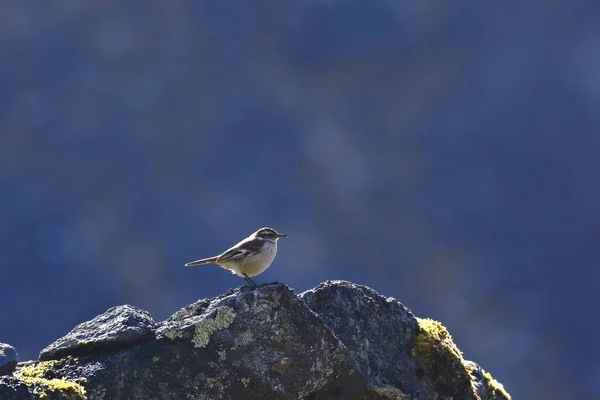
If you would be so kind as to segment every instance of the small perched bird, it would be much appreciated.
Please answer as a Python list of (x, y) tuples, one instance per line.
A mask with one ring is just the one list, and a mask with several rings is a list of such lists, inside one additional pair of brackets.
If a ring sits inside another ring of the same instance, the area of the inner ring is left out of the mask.
[(266, 270), (275, 258), (277, 251), (277, 242), (279, 238), (289, 236), (286, 234), (281, 234), (269, 227), (265, 227), (258, 230), (221, 254), (213, 257), (198, 260), (190, 262), (184, 265), (187, 267), (197, 266), (205, 264), (216, 264), (245, 279), (247, 283), (254, 287), (258, 286), (252, 281), (251, 277), (258, 275)]

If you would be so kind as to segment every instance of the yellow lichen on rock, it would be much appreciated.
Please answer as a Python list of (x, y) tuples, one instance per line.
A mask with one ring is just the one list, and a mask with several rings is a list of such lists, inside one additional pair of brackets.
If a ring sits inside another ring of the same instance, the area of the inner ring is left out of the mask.
[(503, 385), (492, 377), (490, 373), (484, 370), (482, 374), (486, 382), (488, 398), (491, 399), (496, 396), (505, 398), (507, 400), (511, 400), (510, 394), (505, 390)]
[(36, 362), (18, 367), (14, 374), (15, 377), (19, 379), (27, 385), (33, 388), (33, 392), (41, 398), (45, 398), (50, 393), (57, 391), (62, 392), (67, 398), (81, 400), (87, 398), (85, 388), (79, 383), (83, 380), (75, 381), (67, 380), (66, 378), (56, 379), (47, 379), (43, 377), (45, 372), (59, 362), (55, 360), (50, 361)]
[(471, 380), (463, 359), (462, 354), (453, 341), (451, 336), (448, 331), (440, 322), (427, 318), (416, 318), (420, 328), (415, 337), (415, 347), (413, 353), (421, 359), (425, 368), (424, 373), (432, 379), (432, 381), (438, 389), (448, 394), (462, 398), (477, 398), (471, 387)]
[[(438, 377), (446, 370), (451, 368), (457, 376), (463, 376), (463, 370), (468, 378), (470, 370), (464, 365), (470, 363), (463, 360), (462, 352), (458, 349), (448, 331), (440, 322), (430, 319), (417, 318), (419, 324), (420, 330), (415, 339), (415, 347), (414, 351), (424, 362), (430, 375), (434, 376), (434, 381)], [(502, 384), (497, 381), (487, 372), (483, 370), (483, 376), (486, 383), (488, 400), (497, 397), (501, 397), (507, 400), (511, 400), (511, 396), (507, 393)]]
[(457, 347), (453, 341), (451, 336), (448, 331), (440, 322), (427, 318), (417, 318), (420, 329), (420, 331), (416, 338), (416, 351), (423, 357), (431, 359), (431, 351), (435, 349), (442, 350), (447, 356), (462, 360), (462, 353)]

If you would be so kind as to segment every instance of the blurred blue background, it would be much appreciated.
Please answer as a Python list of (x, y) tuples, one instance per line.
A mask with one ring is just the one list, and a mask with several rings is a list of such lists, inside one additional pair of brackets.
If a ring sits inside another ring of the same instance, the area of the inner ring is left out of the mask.
[(14, 344), (23, 359), (35, 358), (42, 347), (111, 306), (128, 303), (147, 309), (159, 321), (194, 300), (217, 295), (244, 281), (217, 267), (185, 269), (183, 263), (218, 253), (265, 224), (291, 235), (281, 243), (278, 259), (257, 282), (281, 281), (302, 292), (327, 279), (344, 279), (369, 286), (408, 305), (418, 316), (435, 318), (447, 325), (466, 358), (481, 363), (518, 399), (600, 398), (600, 350), (588, 335), (598, 329), (598, 248), (600, 229), (600, 3), (587, 0), (512, 3), (471, 1), (144, 1), (141, 5), (107, 0), (46, 2), (7, 0), (0, 5), (0, 305), (0, 341)]

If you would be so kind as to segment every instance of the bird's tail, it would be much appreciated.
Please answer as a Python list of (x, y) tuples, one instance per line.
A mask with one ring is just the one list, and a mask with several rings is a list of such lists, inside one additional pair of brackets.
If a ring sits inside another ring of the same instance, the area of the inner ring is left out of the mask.
[(205, 264), (211, 264), (215, 263), (218, 257), (216, 255), (215, 257), (207, 258), (194, 261), (190, 262), (185, 264), (186, 267), (190, 267), (197, 266)]

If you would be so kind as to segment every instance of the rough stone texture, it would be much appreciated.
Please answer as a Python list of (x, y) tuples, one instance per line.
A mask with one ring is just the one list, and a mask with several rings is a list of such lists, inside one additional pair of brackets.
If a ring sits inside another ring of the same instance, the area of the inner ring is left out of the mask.
[(43, 360), (58, 359), (70, 355), (81, 355), (90, 354), (100, 349), (106, 349), (120, 347), (150, 336), (155, 323), (149, 313), (136, 307), (128, 305), (123, 305), (111, 308), (89, 321), (79, 324), (63, 337), (55, 341), (40, 352), (39, 359)]
[[(19, 379), (8, 376), (0, 376), (0, 399), (5, 400), (17, 400), (34, 399), (36, 398), (27, 385)], [(60, 394), (57, 395), (62, 397)]]
[(19, 360), (18, 359), (18, 355), (15, 348), (12, 346), (4, 343), (0, 343), (0, 376), (5, 375), (11, 375), (15, 369)]
[(415, 336), (419, 329), (419, 325), (413, 314), (404, 306), (394, 299), (382, 296), (370, 288), (341, 281), (329, 281), (299, 295), (311, 310), (318, 314), (324, 322), (334, 333), (339, 340), (347, 347), (353, 361), (361, 372), (375, 385), (393, 385), (406, 393), (415, 393), (423, 384), (415, 375), (418, 365), (418, 359), (411, 355)]
[[(442, 398), (465, 399), (475, 399), (479, 397), (472, 387), (471, 377), (457, 348), (455, 355), (443, 348), (436, 349), (435, 335), (429, 342), (425, 341), (419, 346), (423, 326), (410, 310), (393, 298), (384, 297), (370, 288), (343, 281), (328, 281), (299, 296), (314, 311), (347, 347), (353, 361), (368, 379), (370, 384), (378, 386), (390, 385), (399, 389), (413, 399), (429, 399), (434, 392)], [(419, 354), (422, 348), (425, 354)]]
[[(162, 323), (154, 325), (149, 315), (139, 310), (110, 310), (91, 321), (77, 326), (67, 337), (56, 342), (70, 344), (60, 347), (61, 359), (20, 364), (13, 378), (0, 380), (0, 398), (15, 399), (41, 398), (138, 399), (400, 399), (506, 399), (498, 384), (493, 388), (488, 384), (491, 378), (476, 364), (463, 361), (457, 349), (449, 353), (451, 358), (467, 372), (465, 376), (452, 376), (453, 371), (444, 371), (442, 380), (438, 377), (439, 371), (431, 365), (444, 361), (450, 337), (441, 325), (430, 324), (439, 330), (430, 331), (405, 307), (393, 299), (384, 297), (369, 288), (341, 281), (325, 283), (297, 297), (287, 286), (280, 284), (263, 285), (254, 290), (243, 286), (211, 300), (201, 300), (182, 309)], [(134, 335), (135, 340), (121, 340), (129, 336), (131, 324), (123, 323), (123, 315), (146, 315), (148, 332)], [(453, 378), (461, 387), (438, 384)], [(97, 340), (96, 346), (79, 348), (91, 340)], [(58, 357), (55, 350), (51, 357)]]

